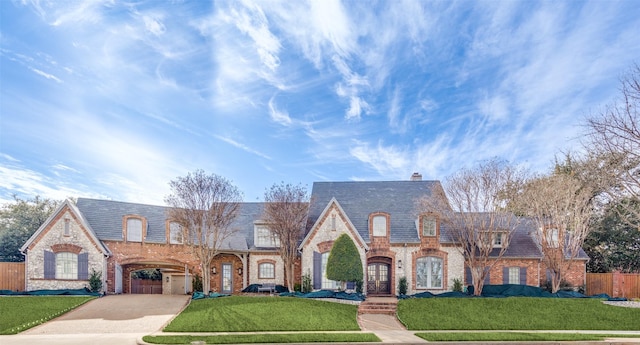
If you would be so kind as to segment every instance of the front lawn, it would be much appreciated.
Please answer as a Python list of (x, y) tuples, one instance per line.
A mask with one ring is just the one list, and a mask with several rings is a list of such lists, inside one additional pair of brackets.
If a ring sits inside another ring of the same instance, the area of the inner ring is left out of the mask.
[(555, 333), (511, 332), (436, 332), (432, 333), (417, 333), (414, 335), (431, 342), (456, 341), (454, 342), (467, 341), (527, 341), (531, 342), (556, 341), (601, 341), (607, 338), (617, 338), (638, 337), (634, 335), (589, 334), (579, 333)]
[(324, 343), (331, 342), (347, 343), (362, 342), (380, 342), (380, 340), (374, 333), (291, 333), (287, 334), (243, 334), (204, 336), (146, 336), (142, 338), (145, 342), (157, 344), (189, 344), (194, 341), (205, 341), (206, 344), (238, 344), (261, 343), (315, 343), (320, 342)]
[(168, 332), (246, 332), (269, 331), (341, 331), (360, 330), (357, 321), (357, 305), (335, 303), (308, 299), (287, 297), (265, 297), (231, 296), (211, 299), (193, 300), (163, 331)]
[(638, 330), (640, 315), (640, 309), (617, 307), (603, 304), (599, 299), (573, 299), (512, 297), (508, 298), (420, 298), (401, 300), (398, 304), (398, 317), (409, 330)]
[(65, 313), (96, 297), (60, 296), (2, 296), (0, 299), (0, 334), (4, 335), (9, 334), (16, 334), (27, 329), (38, 325)]

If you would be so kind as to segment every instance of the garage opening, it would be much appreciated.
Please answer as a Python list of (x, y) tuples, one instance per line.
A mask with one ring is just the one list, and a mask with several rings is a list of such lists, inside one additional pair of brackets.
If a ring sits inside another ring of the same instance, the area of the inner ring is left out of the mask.
[(163, 290), (162, 289), (163, 284), (162, 279), (163, 278), (162, 273), (159, 269), (143, 269), (131, 273), (131, 294), (162, 294)]

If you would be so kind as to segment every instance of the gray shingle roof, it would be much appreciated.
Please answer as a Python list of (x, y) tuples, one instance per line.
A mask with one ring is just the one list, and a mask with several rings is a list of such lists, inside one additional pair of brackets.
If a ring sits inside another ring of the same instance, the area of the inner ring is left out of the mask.
[(376, 182), (354, 181), (352, 182), (314, 182), (312, 190), (312, 198), (307, 225), (307, 234), (333, 196), (342, 207), (360, 235), (366, 242), (370, 242), (368, 226), (369, 215), (374, 212), (385, 212), (390, 214), (390, 243), (413, 243), (420, 242), (415, 221), (419, 213), (416, 206), (416, 201), (423, 196), (431, 197), (437, 189), (441, 189), (440, 181), (386, 181)]
[[(107, 240), (122, 241), (122, 220), (125, 215), (138, 215), (146, 218), (148, 226), (145, 242), (154, 243), (166, 243), (166, 213), (169, 207), (105, 200), (78, 198), (77, 206), (100, 240)], [(241, 203), (239, 213), (232, 226), (239, 231), (225, 242), (221, 249), (230, 250), (245, 251), (253, 246), (253, 222), (260, 219), (264, 205), (260, 203)]]

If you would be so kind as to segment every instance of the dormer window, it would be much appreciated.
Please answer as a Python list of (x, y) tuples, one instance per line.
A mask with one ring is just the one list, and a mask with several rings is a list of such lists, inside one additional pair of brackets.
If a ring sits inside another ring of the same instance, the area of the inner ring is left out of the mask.
[(558, 247), (559, 239), (559, 230), (556, 228), (551, 228), (546, 230), (545, 238), (547, 247), (556, 248)]
[(144, 223), (143, 219), (137, 216), (127, 216), (126, 219), (125, 226), (126, 238), (125, 236), (127, 242), (142, 242), (143, 236), (143, 227)]
[(436, 236), (437, 230), (436, 231), (437, 223), (436, 218), (432, 216), (422, 216), (422, 236), (429, 237), (431, 237)]
[(176, 222), (170, 222), (169, 229), (169, 240), (170, 244), (182, 244), (184, 243), (183, 238), (183, 230), (181, 225)]
[(505, 234), (501, 232), (497, 232), (493, 234), (493, 247), (496, 248), (501, 248), (505, 243), (506, 237), (505, 239)]
[(254, 239), (256, 247), (265, 247), (267, 248), (280, 247), (280, 242), (279, 240), (266, 225), (254, 225)]
[(378, 236), (383, 237), (387, 235), (387, 217), (386, 217), (382, 215), (378, 215), (373, 217), (372, 222), (373, 232), (373, 236)]

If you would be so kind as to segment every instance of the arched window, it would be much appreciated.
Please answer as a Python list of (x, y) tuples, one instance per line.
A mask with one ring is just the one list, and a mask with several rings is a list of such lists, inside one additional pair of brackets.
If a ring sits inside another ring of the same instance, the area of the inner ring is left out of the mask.
[(377, 215), (373, 217), (372, 222), (373, 231), (373, 236), (378, 236), (383, 237), (387, 235), (387, 217), (383, 215)]
[(55, 279), (78, 279), (78, 255), (74, 253), (68, 252), (60, 252), (56, 253), (55, 260), (56, 269), (55, 274)]
[(183, 244), (183, 233), (182, 226), (179, 224), (175, 222), (170, 222), (169, 227), (169, 236), (170, 244)]
[(443, 259), (438, 257), (421, 257), (416, 260), (416, 287), (420, 289), (436, 289), (443, 288)]
[(275, 266), (273, 263), (269, 262), (263, 262), (265, 263), (260, 263), (258, 267), (258, 269), (259, 267), (258, 278), (263, 279), (274, 279), (275, 277)]
[(142, 220), (138, 218), (128, 218), (126, 224), (127, 228), (126, 233), (127, 231), (127, 242), (142, 242)]

